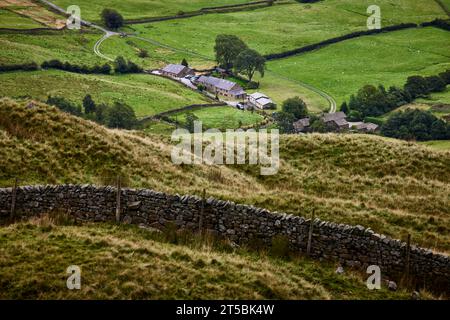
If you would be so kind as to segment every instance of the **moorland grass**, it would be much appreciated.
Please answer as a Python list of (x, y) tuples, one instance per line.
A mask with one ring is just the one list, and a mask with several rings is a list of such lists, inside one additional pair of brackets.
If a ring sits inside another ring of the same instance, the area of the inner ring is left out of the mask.
[(0, 9), (0, 28), (23, 29), (41, 28), (46, 27), (41, 24), (33, 20), (23, 16), (17, 14), (11, 11), (3, 9)]
[(412, 235), (413, 243), (440, 251), (450, 252), (450, 183), (450, 152), (438, 151), (414, 143), (368, 135), (344, 134), (315, 134), (304, 136), (281, 136), (280, 141), (280, 170), (275, 176), (260, 176), (260, 167), (245, 165), (226, 166), (188, 165), (178, 166), (171, 162), (172, 145), (169, 137), (147, 133), (112, 130), (39, 104), (27, 109), (26, 103), (17, 103), (3, 99), (0, 104), (0, 165), (3, 177), (0, 185), (10, 186), (14, 177), (20, 178), (22, 184), (51, 183), (104, 183), (103, 176), (115, 176), (119, 174), (129, 177), (131, 187), (146, 187), (167, 192), (201, 195), (204, 188), (209, 196), (263, 207), (276, 211), (281, 211), (307, 216), (314, 210), (317, 217), (341, 223), (360, 224), (395, 238), (405, 238), (408, 232)]
[(0, 96), (7, 96), (19, 98), (28, 97), (45, 101), (49, 95), (63, 97), (80, 104), (86, 94), (90, 94), (97, 103), (104, 103), (111, 104), (115, 101), (123, 101), (132, 107), (138, 117), (147, 116), (192, 104), (199, 104), (209, 102), (204, 96), (170, 80), (152, 75), (144, 74), (110, 75), (85, 75), (55, 70), (24, 72), (16, 72), (0, 73)]
[[(367, 290), (363, 274), (349, 270), (343, 275), (336, 275), (334, 264), (315, 261), (300, 257), (284, 259), (272, 257), (265, 251), (253, 252), (245, 248), (234, 249), (225, 241), (206, 236), (191, 235), (188, 241), (175, 243), (174, 239), (184, 237), (180, 234), (158, 233), (141, 229), (135, 226), (115, 225), (106, 223), (77, 225), (67, 223), (59, 224), (54, 222), (50, 214), (0, 228), (0, 299), (7, 299), (292, 299), (408, 299), (410, 293), (403, 289), (396, 292), (389, 291), (385, 286), (380, 290)], [(74, 264), (81, 268), (81, 290), (68, 290), (66, 286), (66, 268)], [(434, 298), (423, 291), (422, 298)]]

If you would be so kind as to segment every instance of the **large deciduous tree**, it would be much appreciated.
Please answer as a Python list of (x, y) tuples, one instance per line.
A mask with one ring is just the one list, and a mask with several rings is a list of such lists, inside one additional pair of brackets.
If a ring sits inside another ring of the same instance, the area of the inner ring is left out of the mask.
[(227, 69), (231, 69), (235, 60), (241, 52), (248, 48), (246, 44), (242, 40), (236, 36), (232, 35), (218, 35), (216, 38), (214, 50), (216, 55), (216, 60), (220, 66)]
[(295, 119), (300, 119), (306, 117), (308, 114), (308, 112), (306, 104), (301, 98), (297, 96), (297, 97), (290, 98), (284, 101), (282, 105), (282, 111), (288, 113), (292, 114)]
[(252, 49), (246, 49), (240, 53), (237, 57), (234, 63), (234, 67), (236, 72), (246, 75), (251, 82), (253, 77), (255, 72), (259, 72), (262, 78), (264, 76), (265, 66), (265, 58), (256, 51)]
[(124, 22), (124, 20), (121, 14), (116, 11), (117, 10), (105, 8), (101, 13), (101, 17), (103, 22), (107, 27), (115, 30), (123, 26)]

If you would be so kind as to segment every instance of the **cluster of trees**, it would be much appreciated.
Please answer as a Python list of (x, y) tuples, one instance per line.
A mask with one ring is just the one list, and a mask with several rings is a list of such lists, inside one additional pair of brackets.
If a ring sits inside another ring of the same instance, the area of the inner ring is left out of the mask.
[(220, 66), (228, 70), (233, 69), (237, 73), (245, 74), (251, 82), (255, 73), (259, 72), (263, 78), (264, 74), (265, 68), (265, 58), (255, 50), (248, 48), (246, 43), (236, 36), (223, 34), (216, 37), (215, 46), (214, 48), (216, 56), (216, 60)]
[(30, 62), (30, 63), (17, 64), (13, 64), (9, 65), (0, 64), (0, 72), (15, 71), (34, 71), (39, 69), (39, 65), (38, 64), (34, 62)]
[(124, 25), (124, 20), (122, 15), (115, 10), (113, 9), (105, 8), (101, 13), (101, 18), (105, 26), (109, 27), (108, 28), (116, 30)]
[(47, 100), (47, 104), (55, 106), (65, 112), (97, 122), (97, 123), (105, 125), (111, 128), (130, 129), (136, 125), (137, 121), (134, 111), (131, 107), (121, 102), (115, 102), (112, 106), (105, 104), (98, 104), (92, 99), (91, 95), (86, 95), (83, 100), (81, 105), (76, 104), (62, 97), (55, 97), (49, 96)]
[(432, 92), (441, 92), (445, 90), (447, 84), (450, 84), (450, 69), (437, 75), (427, 77), (417, 76), (410, 76), (402, 89), (392, 85), (387, 91), (383, 85), (376, 87), (372, 85), (367, 85), (360, 89), (357, 94), (351, 96), (348, 105), (345, 101), (341, 107), (341, 111), (345, 112), (351, 121), (358, 121), (373, 116), (379, 116), (408, 103), (419, 97), (425, 97)]
[[(110, 74), (112, 70), (111, 65), (106, 63), (102, 65), (95, 65), (91, 67), (84, 65), (80, 65), (72, 64), (68, 62), (62, 62), (56, 59), (51, 60), (43, 62), (41, 66), (44, 69), (57, 69), (72, 72), (86, 74)], [(118, 56), (114, 62), (114, 72), (123, 74), (127, 73), (140, 73), (144, 70), (132, 61), (126, 60), (121, 56)]]
[(433, 115), (431, 112), (414, 109), (409, 109), (402, 112), (397, 112), (390, 117), (383, 125), (381, 128), (381, 134), (385, 136), (401, 139), (422, 141), (433, 140), (441, 140), (450, 139), (450, 124), (449, 124)]
[(140, 73), (144, 70), (142, 68), (133, 62), (129, 60), (125, 60), (122, 56), (118, 56), (114, 62), (114, 71), (117, 73), (125, 74), (126, 73)]
[(102, 65), (96, 65), (91, 67), (84, 65), (80, 65), (72, 64), (68, 62), (62, 62), (57, 59), (53, 59), (48, 61), (44, 61), (41, 66), (44, 69), (57, 69), (72, 72), (86, 74), (110, 74), (112, 69), (110, 65), (106, 63)]
[(290, 98), (284, 101), (282, 105), (282, 111), (275, 114), (274, 118), (281, 133), (292, 133), (294, 129), (293, 127), (293, 123), (298, 120), (304, 118), (308, 116), (308, 111), (306, 103), (299, 97)]

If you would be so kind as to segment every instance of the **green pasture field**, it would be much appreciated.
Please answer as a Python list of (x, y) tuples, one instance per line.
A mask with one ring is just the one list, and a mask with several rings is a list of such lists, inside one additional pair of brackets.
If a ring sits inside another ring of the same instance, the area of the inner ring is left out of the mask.
[(105, 8), (110, 8), (118, 10), (122, 14), (125, 19), (132, 19), (144, 17), (154, 17), (161, 16), (176, 15), (181, 11), (186, 12), (195, 11), (205, 7), (228, 5), (250, 2), (250, 0), (163, 0), (131, 0), (127, 1), (117, 0), (100, 0), (96, 1), (82, 0), (72, 1), (74, 0), (55, 0), (54, 3), (64, 8), (74, 4), (78, 5), (81, 9), (81, 14), (83, 19), (96, 21), (100, 20), (100, 13)]
[(67, 61), (76, 64), (84, 64), (89, 65), (102, 64), (107, 61), (95, 55), (93, 50), (95, 42), (101, 38), (102, 34), (82, 33), (78, 31), (62, 31), (49, 34), (0, 34), (0, 64), (7, 64), (20, 63), (33, 61), (40, 63), (46, 60), (55, 59), (59, 59), (64, 62)]
[(444, 92), (439, 92), (430, 94), (428, 98), (424, 98), (416, 99), (416, 102), (435, 105), (436, 104), (450, 104), (450, 88), (448, 85), (446, 89)]
[(420, 144), (425, 145), (437, 150), (442, 150), (447, 151), (445, 150), (450, 150), (450, 140), (434, 140), (432, 141), (420, 142)]
[(218, 34), (231, 34), (239, 36), (252, 48), (263, 54), (280, 52), (311, 44), (330, 38), (346, 34), (354, 31), (367, 30), (367, 7), (372, 4), (378, 4), (382, 9), (383, 26), (406, 22), (419, 22), (430, 21), (436, 18), (447, 18), (446, 14), (436, 3), (425, 0), (406, 0), (396, 1), (382, 0), (376, 1), (328, 0), (312, 4), (301, 4), (294, 2), (292, 4), (278, 5), (261, 9), (223, 14), (211, 14), (185, 19), (143, 24), (132, 25), (142, 36), (153, 39), (178, 48), (194, 51), (213, 58), (214, 41)]
[(0, 28), (24, 29), (39, 28), (45, 27), (44, 26), (33, 20), (22, 16), (13, 12), (4, 9), (0, 9)]
[(95, 102), (111, 103), (115, 101), (122, 101), (130, 105), (135, 111), (138, 117), (150, 115), (191, 104), (207, 103), (206, 97), (167, 79), (145, 74), (121, 75), (108, 76), (104, 75), (84, 75), (54, 70), (49, 71), (0, 73), (0, 96), (5, 96), (18, 98), (29, 97), (42, 100), (46, 100), (49, 95), (65, 97), (80, 104), (85, 94), (91, 94)]
[[(262, 121), (263, 117), (256, 112), (244, 111), (228, 106), (207, 108), (190, 111), (202, 121), (204, 128), (231, 129), (235, 129), (240, 127), (240, 125), (245, 126), (256, 124)], [(186, 111), (170, 116), (171, 119), (176, 120), (184, 125), (186, 118), (185, 119)]]
[(450, 67), (450, 33), (441, 29), (431, 28), (406, 30), (354, 39), (329, 46), (313, 52), (284, 59), (268, 62), (268, 69), (292, 79), (300, 80), (324, 90), (333, 96), (339, 104), (349, 99), (350, 95), (355, 93), (366, 84), (378, 85), (382, 84), (386, 87), (393, 85), (403, 86), (408, 76), (415, 75), (432, 75), (440, 73)]

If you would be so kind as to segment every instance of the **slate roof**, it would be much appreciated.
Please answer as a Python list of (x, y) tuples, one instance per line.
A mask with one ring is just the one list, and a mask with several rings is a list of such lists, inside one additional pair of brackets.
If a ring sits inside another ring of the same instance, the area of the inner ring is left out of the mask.
[(161, 70), (168, 73), (178, 74), (182, 72), (186, 67), (183, 65), (174, 64), (170, 64), (168, 65)]
[(268, 98), (267, 96), (261, 93), (257, 92), (256, 92), (252, 94), (251, 93), (250, 97), (256, 100), (260, 99), (261, 98)]
[(326, 124), (326, 122), (335, 121), (337, 124), (336, 120), (341, 120), (346, 118), (346, 114), (343, 112), (337, 112), (335, 113), (327, 113), (323, 115), (323, 120)]
[(341, 127), (342, 126), (347, 126), (348, 128), (349, 124), (346, 119), (338, 118), (339, 119), (335, 119), (331, 120), (334, 121), (337, 125)]
[(273, 104), (273, 101), (270, 99), (263, 97), (261, 99), (260, 97), (257, 101), (258, 104), (262, 105)]
[[(198, 82), (208, 84), (217, 88), (228, 91), (232, 90), (237, 84), (231, 81), (229, 81), (224, 79), (220, 79), (215, 77), (207, 76), (201, 76), (198, 80)], [(239, 87), (237, 90), (243, 89)]]

